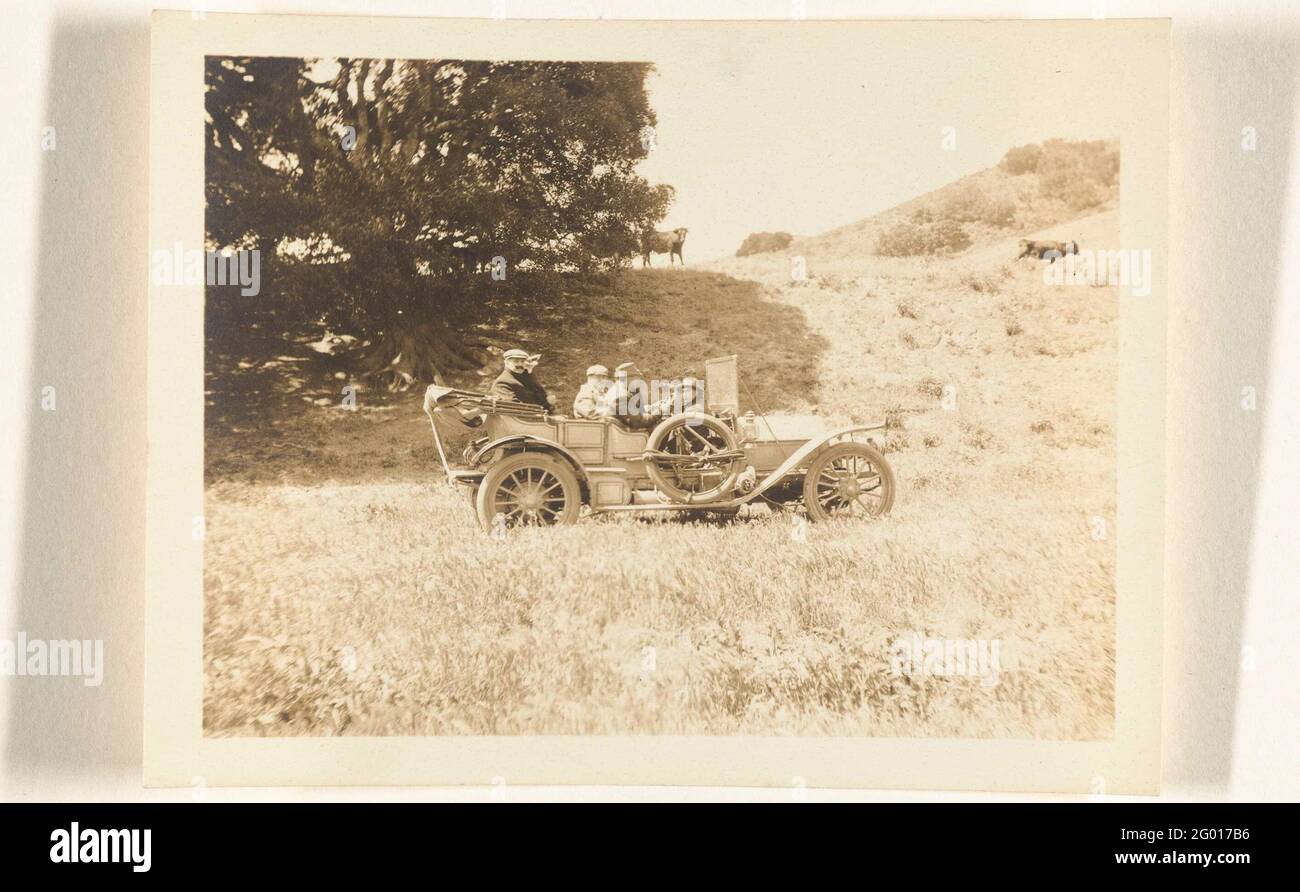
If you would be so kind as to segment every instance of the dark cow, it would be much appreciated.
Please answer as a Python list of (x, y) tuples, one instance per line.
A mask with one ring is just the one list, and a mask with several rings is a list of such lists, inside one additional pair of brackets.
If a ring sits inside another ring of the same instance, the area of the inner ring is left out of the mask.
[(641, 254), (644, 266), (650, 267), (650, 257), (652, 253), (670, 253), (670, 267), (675, 256), (684, 265), (682, 250), (687, 232), (687, 228), (678, 228), (668, 232), (647, 230), (641, 234)]
[(1077, 241), (1032, 240), (1026, 239), (1019, 239), (1020, 253), (1017, 260), (1027, 256), (1033, 256), (1038, 259), (1049, 259), (1050, 264), (1058, 258), (1070, 254), (1078, 254), (1079, 248)]

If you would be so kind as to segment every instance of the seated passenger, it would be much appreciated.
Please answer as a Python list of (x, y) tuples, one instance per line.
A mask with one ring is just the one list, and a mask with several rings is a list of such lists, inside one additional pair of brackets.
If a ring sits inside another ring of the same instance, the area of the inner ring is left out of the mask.
[(541, 355), (531, 355), (520, 349), (510, 349), (503, 356), (504, 369), (494, 381), (489, 391), (489, 395), (518, 402), (529, 403), (548, 409), (554, 405), (554, 400), (536, 380), (532, 373)]
[(641, 429), (651, 426), (655, 420), (647, 415), (648, 405), (647, 387), (634, 363), (628, 362), (619, 365), (615, 371), (613, 382), (598, 404), (598, 411), (600, 415), (614, 418), (627, 427), (634, 429)]
[(628, 362), (617, 367), (613, 382), (598, 405), (599, 414), (616, 418), (622, 424), (633, 429), (651, 429), (665, 418), (684, 412), (701, 412), (705, 410), (701, 383), (689, 374), (684, 377), (675, 378), (663, 385), (657, 395), (641, 376), (634, 363)]
[(594, 419), (602, 417), (602, 400), (613, 384), (608, 370), (605, 366), (597, 364), (586, 369), (587, 380), (579, 389), (573, 405), (573, 418)]

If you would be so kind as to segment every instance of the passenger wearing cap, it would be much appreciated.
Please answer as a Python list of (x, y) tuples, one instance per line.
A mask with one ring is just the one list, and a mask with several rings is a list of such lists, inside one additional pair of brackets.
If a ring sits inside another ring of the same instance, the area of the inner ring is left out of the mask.
[(599, 414), (617, 418), (623, 425), (635, 429), (642, 429), (651, 426), (655, 420), (647, 414), (649, 409), (646, 384), (634, 362), (625, 362), (616, 367), (612, 384), (605, 393), (598, 406)]
[(573, 416), (577, 418), (594, 419), (602, 417), (602, 402), (613, 383), (608, 370), (605, 366), (597, 364), (589, 367), (586, 371), (587, 380), (580, 388), (573, 404)]
[(521, 349), (507, 350), (503, 356), (504, 368), (500, 375), (495, 379), (489, 391), (489, 395), (504, 399), (533, 404), (545, 409), (551, 407), (554, 401), (532, 375), (532, 370), (540, 359), (540, 355), (531, 355)]

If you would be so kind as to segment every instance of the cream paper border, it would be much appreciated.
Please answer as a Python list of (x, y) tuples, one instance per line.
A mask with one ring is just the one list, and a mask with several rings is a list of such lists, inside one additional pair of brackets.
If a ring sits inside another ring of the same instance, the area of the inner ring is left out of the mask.
[(152, 30), (150, 249), (204, 245), (203, 56), (211, 54), (249, 55), (648, 60), (719, 50), (761, 52), (765, 41), (805, 40), (850, 53), (860, 29), (883, 29), (940, 40), (968, 29), (1021, 29), (1025, 40), (1092, 40), (1129, 88), (1113, 99), (1125, 109), (1121, 133), (1121, 230), (1123, 247), (1151, 247), (1154, 282), (1148, 297), (1120, 293), (1117, 488), (1117, 662), (1115, 739), (1107, 742), (1068, 742), (876, 738), (631, 736), (208, 738), (202, 736), (203, 543), (193, 536), (194, 519), (203, 513), (204, 342), (202, 285), (150, 285), (148, 408), (149, 441), (144, 776), (149, 786), (228, 785), (487, 784), (499, 776), (512, 784), (633, 784), (932, 789), (1156, 794), (1160, 775), (1165, 353), (1167, 266), (1169, 25), (1168, 20), (972, 22), (734, 22), (522, 21), (223, 15), (155, 11)]

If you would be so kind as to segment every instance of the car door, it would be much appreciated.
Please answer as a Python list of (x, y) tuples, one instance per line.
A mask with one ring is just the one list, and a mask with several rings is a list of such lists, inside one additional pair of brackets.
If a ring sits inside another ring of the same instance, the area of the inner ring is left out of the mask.
[(559, 423), (560, 444), (566, 448), (585, 465), (601, 465), (605, 463), (605, 432), (608, 425), (600, 420), (567, 419)]

